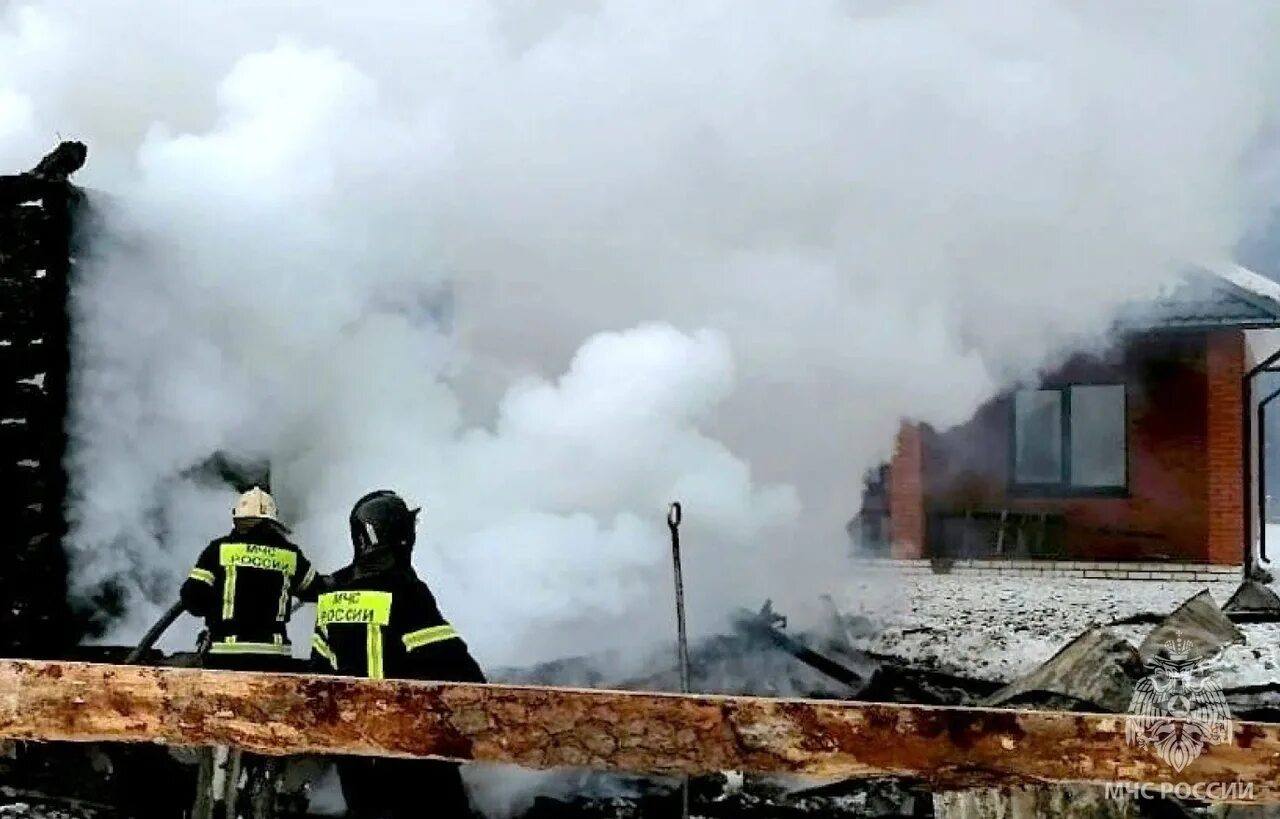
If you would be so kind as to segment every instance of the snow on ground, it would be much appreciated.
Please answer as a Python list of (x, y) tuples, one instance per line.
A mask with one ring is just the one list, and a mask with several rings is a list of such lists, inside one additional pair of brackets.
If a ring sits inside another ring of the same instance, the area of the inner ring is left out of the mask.
[[(1008, 683), (1030, 672), (1087, 629), (1146, 612), (1165, 614), (1206, 588), (1218, 604), (1223, 605), (1238, 586), (1238, 580), (1203, 582), (1168, 582), (1042, 577), (1006, 577), (953, 574), (896, 575), (878, 572), (865, 574), (844, 587), (834, 600), (843, 613), (865, 617), (872, 625), (865, 636), (855, 636), (855, 647), (892, 656), (910, 664), (970, 677)], [(1241, 624), (1249, 643), (1227, 649), (1214, 666), (1224, 688), (1280, 683), (1280, 624)], [(1152, 626), (1137, 626), (1116, 630), (1138, 644)]]
[(1227, 689), (1242, 687), (1269, 685), (1280, 685), (1280, 623), (1241, 624), (1240, 628), (1248, 640), (1245, 645), (1227, 647), (1215, 667), (1220, 684)]

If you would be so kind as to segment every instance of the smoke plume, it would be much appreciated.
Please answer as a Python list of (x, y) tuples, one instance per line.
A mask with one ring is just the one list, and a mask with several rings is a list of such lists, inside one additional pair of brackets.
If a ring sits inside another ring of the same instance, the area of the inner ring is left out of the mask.
[(1182, 260), (1228, 257), (1248, 218), (1240, 164), (1274, 103), (1278, 6), (1271, 2), (812, 0), (770, 5), (694, 0), (662, 9), (631, 0), (442, 3), (261, 1), (208, 4), (49, 1), (0, 3), (0, 166), (26, 168), (61, 132), (91, 147), (80, 182), (94, 189), (104, 228), (75, 286), (72, 551), (76, 595), (114, 583), (126, 602), (107, 639), (132, 640), (170, 600), (202, 544), (226, 528), (231, 492), (182, 475), (215, 451), (272, 460), (274, 488), (306, 551), (326, 571), (346, 560), (345, 518), (353, 499), (372, 488), (394, 487), (425, 507), (417, 564), (484, 664), (509, 664), (667, 640), (672, 628), (665, 503), (684, 502), (691, 628), (706, 631), (731, 604), (810, 598), (839, 584), (864, 470), (889, 456), (899, 418), (957, 424), (995, 391), (1106, 331), (1114, 308), (1164, 285)]

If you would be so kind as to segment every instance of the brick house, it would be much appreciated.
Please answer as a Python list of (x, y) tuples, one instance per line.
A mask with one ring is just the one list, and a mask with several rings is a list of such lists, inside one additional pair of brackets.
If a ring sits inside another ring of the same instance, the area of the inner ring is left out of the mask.
[(1257, 531), (1258, 509), (1248, 501), (1256, 478), (1256, 432), (1248, 372), (1276, 347), (1274, 328), (1280, 328), (1280, 286), (1243, 268), (1195, 269), (1167, 297), (1128, 314), (1117, 341), (1106, 353), (1076, 356), (1036, 384), (1001, 395), (983, 406), (967, 424), (946, 431), (904, 422), (892, 461), (867, 478), (861, 511), (849, 528), (864, 551), (898, 559), (926, 558), (1165, 562), (1240, 565)]

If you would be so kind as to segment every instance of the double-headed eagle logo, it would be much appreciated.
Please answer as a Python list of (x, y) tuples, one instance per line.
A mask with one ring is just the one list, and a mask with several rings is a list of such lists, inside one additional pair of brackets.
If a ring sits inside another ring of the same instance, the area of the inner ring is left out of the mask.
[(1165, 650), (1145, 663), (1151, 673), (1136, 683), (1126, 724), (1126, 738), (1129, 743), (1152, 747), (1161, 758), (1179, 772), (1201, 755), (1206, 744), (1220, 744), (1229, 740), (1232, 733), (1231, 714), (1221, 687), (1202, 667), (1205, 661), (1194, 643), (1183, 639), (1180, 634), (1164, 645)]

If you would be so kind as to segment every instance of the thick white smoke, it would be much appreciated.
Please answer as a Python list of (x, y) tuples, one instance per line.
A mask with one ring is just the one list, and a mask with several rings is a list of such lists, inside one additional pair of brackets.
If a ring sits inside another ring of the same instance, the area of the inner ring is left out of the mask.
[(128, 594), (129, 614), (110, 638), (132, 639), (170, 598), (201, 544), (226, 526), (230, 496), (176, 477), (215, 450), (271, 456), (277, 492), (305, 547), (326, 570), (346, 559), (346, 511), (365, 490), (389, 485), (426, 506), (419, 565), (485, 664), (522, 662), (664, 639), (671, 629), (665, 502), (686, 503), (691, 626), (704, 630), (732, 604), (814, 596), (838, 584), (863, 471), (888, 455), (899, 418), (958, 423), (995, 390), (1106, 328), (1112, 308), (1165, 282), (1179, 260), (1225, 257), (1242, 230), (1240, 160), (1274, 102), (1276, 3), (940, 0), (751, 4), (698, 0), (662, 8), (629, 0), (443, 3), (262, 1), (212, 4), (49, 1), (0, 3), (0, 168), (24, 168), (62, 133), (91, 147), (80, 182), (111, 194), (109, 229), (76, 287), (73, 552), (77, 593), (114, 579)]

